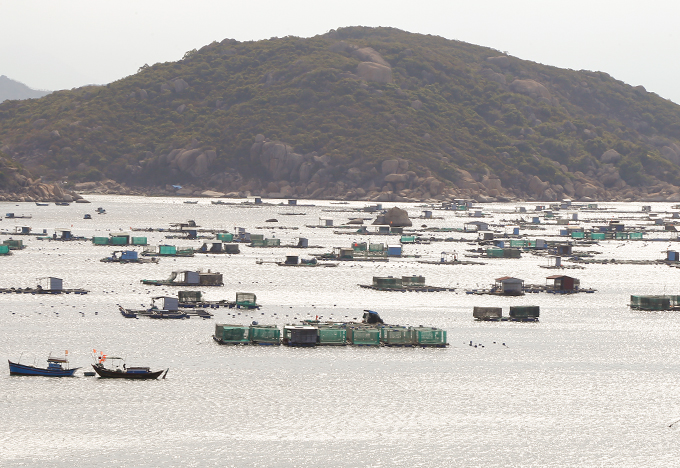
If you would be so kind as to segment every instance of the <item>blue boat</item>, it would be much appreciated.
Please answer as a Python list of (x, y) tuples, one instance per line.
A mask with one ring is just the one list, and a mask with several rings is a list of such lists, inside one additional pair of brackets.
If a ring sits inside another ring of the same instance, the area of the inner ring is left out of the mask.
[(80, 367), (73, 368), (69, 368), (67, 358), (57, 358), (49, 356), (47, 360), (48, 364), (47, 368), (41, 368), (12, 362), (8, 360), (10, 372), (10, 375), (36, 376), (59, 377), (72, 377), (74, 374)]

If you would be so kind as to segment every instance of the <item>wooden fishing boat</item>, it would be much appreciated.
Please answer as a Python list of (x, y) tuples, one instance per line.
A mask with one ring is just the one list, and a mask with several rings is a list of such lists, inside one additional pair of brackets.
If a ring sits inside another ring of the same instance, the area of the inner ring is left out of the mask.
[[(98, 362), (92, 365), (95, 372), (102, 378), (117, 378), (121, 379), (150, 380), (156, 379), (163, 374), (163, 380), (170, 369), (151, 371), (149, 367), (127, 367), (123, 358), (113, 357), (108, 357), (105, 355), (101, 355), (97, 358)], [(116, 362), (113, 366), (108, 368), (103, 365), (107, 359)]]
[(48, 364), (47, 368), (42, 368), (13, 362), (8, 360), (10, 372), (10, 375), (36, 376), (59, 377), (71, 377), (81, 367), (70, 368), (68, 365), (68, 360), (65, 358), (58, 358), (49, 356), (47, 360)]

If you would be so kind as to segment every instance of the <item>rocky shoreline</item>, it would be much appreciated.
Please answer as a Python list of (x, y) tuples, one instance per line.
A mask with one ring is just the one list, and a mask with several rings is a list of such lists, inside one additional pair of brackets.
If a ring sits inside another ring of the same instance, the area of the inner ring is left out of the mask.
[[(223, 192), (216, 190), (209, 190), (195, 185), (186, 185), (179, 188), (171, 186), (149, 188), (129, 187), (111, 180), (106, 181), (79, 183), (68, 187), (73, 190), (65, 191), (62, 199), (34, 199), (24, 196), (16, 196), (10, 201), (67, 201), (69, 194), (75, 201), (89, 194), (164, 197), (173, 197), (218, 199), (222, 198), (235, 199), (258, 197), (273, 199), (311, 199), (343, 201), (392, 202), (407, 202), (430, 203), (450, 202), (456, 199), (471, 199), (481, 203), (504, 202), (552, 202), (565, 198), (580, 202), (680, 202), (680, 188), (672, 186), (658, 188), (658, 190), (646, 193), (629, 190), (622, 192), (599, 191), (586, 196), (570, 196), (562, 192), (562, 198), (537, 196), (526, 193), (509, 193), (489, 195), (488, 190), (478, 190), (474, 187), (465, 188), (444, 186), (436, 196), (408, 196), (405, 192), (381, 191), (373, 191), (361, 193), (354, 191), (338, 194), (336, 186), (325, 190), (308, 193), (284, 192), (272, 192), (262, 189)], [(248, 183), (256, 185), (260, 182), (254, 179)], [(11, 200), (0, 194), (0, 200)]]

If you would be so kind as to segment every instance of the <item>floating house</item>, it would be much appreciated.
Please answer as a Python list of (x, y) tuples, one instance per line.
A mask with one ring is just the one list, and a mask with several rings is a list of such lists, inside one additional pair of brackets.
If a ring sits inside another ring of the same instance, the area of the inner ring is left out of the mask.
[(153, 257), (149, 259), (143, 259), (138, 257), (138, 252), (130, 250), (126, 250), (122, 251), (114, 251), (110, 257), (106, 257), (100, 260), (101, 262), (110, 263), (158, 263), (159, 260), (157, 258)]
[(573, 245), (571, 244), (555, 244), (553, 250), (554, 254), (558, 256), (571, 256), (573, 252)]
[(498, 294), (509, 295), (523, 295), (524, 281), (520, 279), (512, 277), (503, 277), (495, 279), (494, 292)]
[(547, 282), (552, 282), (552, 289), (555, 291), (559, 291), (574, 292), (578, 290), (580, 285), (580, 281), (579, 279), (564, 275), (552, 275), (547, 277), (546, 278)]
[(24, 288), (26, 289), (18, 288), (0, 289), (0, 293), (12, 293), (35, 294), (68, 294), (72, 293), (77, 294), (87, 294), (89, 291), (82, 289), (63, 289), (63, 281), (61, 278), (51, 277), (38, 278), (38, 285), (34, 288)]
[(141, 280), (142, 284), (155, 285), (178, 286), (189, 285), (212, 286), (223, 286), (223, 276), (221, 273), (217, 273), (196, 271), (185, 271), (176, 271), (172, 272), (169, 278), (165, 280)]
[(469, 232), (488, 231), (489, 227), (488, 223), (480, 221), (471, 221), (473, 222), (464, 223), (464, 232)]
[(57, 228), (52, 236), (53, 240), (69, 241), (76, 240), (82, 240), (85, 238), (81, 236), (74, 236), (70, 229), (62, 228)]

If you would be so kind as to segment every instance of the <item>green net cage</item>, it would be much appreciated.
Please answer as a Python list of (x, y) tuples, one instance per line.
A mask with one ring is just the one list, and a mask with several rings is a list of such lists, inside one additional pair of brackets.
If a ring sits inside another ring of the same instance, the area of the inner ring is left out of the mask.
[(401, 278), (389, 277), (373, 277), (373, 286), (380, 288), (402, 288), (402, 282)]
[(248, 308), (257, 307), (256, 299), (256, 295), (254, 293), (238, 292), (236, 294), (236, 303), (237, 307), (242, 308), (240, 307)]
[(446, 331), (437, 328), (425, 327), (412, 328), (412, 332), (415, 344), (422, 346), (445, 346), (447, 343), (447, 336)]
[(346, 344), (346, 340), (347, 332), (345, 328), (327, 327), (320, 327), (318, 331), (318, 335), (319, 345), (342, 345)]
[(538, 318), (540, 313), (540, 306), (510, 306), (509, 316), (513, 318)]
[(127, 245), (128, 243), (128, 238), (123, 236), (111, 236), (110, 241), (111, 245)]
[(666, 310), (671, 310), (680, 306), (680, 295), (631, 295), (630, 307), (634, 309), (655, 311)]
[(217, 235), (217, 239), (224, 242), (232, 242), (233, 240), (233, 234), (231, 233), (218, 233)]
[(222, 343), (239, 344), (246, 344), (250, 342), (250, 329), (248, 326), (234, 325), (222, 325)]
[(252, 343), (259, 344), (279, 344), (281, 337), (281, 331), (277, 326), (273, 325), (269, 326), (265, 325), (250, 326), (250, 339)]
[(196, 303), (202, 301), (202, 295), (201, 291), (179, 291), (178, 294), (179, 302), (184, 303)]
[(385, 327), (381, 329), (381, 342), (387, 346), (405, 346), (413, 344), (413, 337), (410, 329), (406, 327), (400, 327), (396, 326), (394, 327)]
[(350, 343), (354, 345), (363, 346), (380, 346), (380, 330), (375, 328), (349, 328), (347, 331), (347, 338)]
[(177, 252), (177, 248), (174, 246), (166, 245), (162, 245), (160, 246), (159, 247), (159, 254), (162, 255), (175, 255)]

